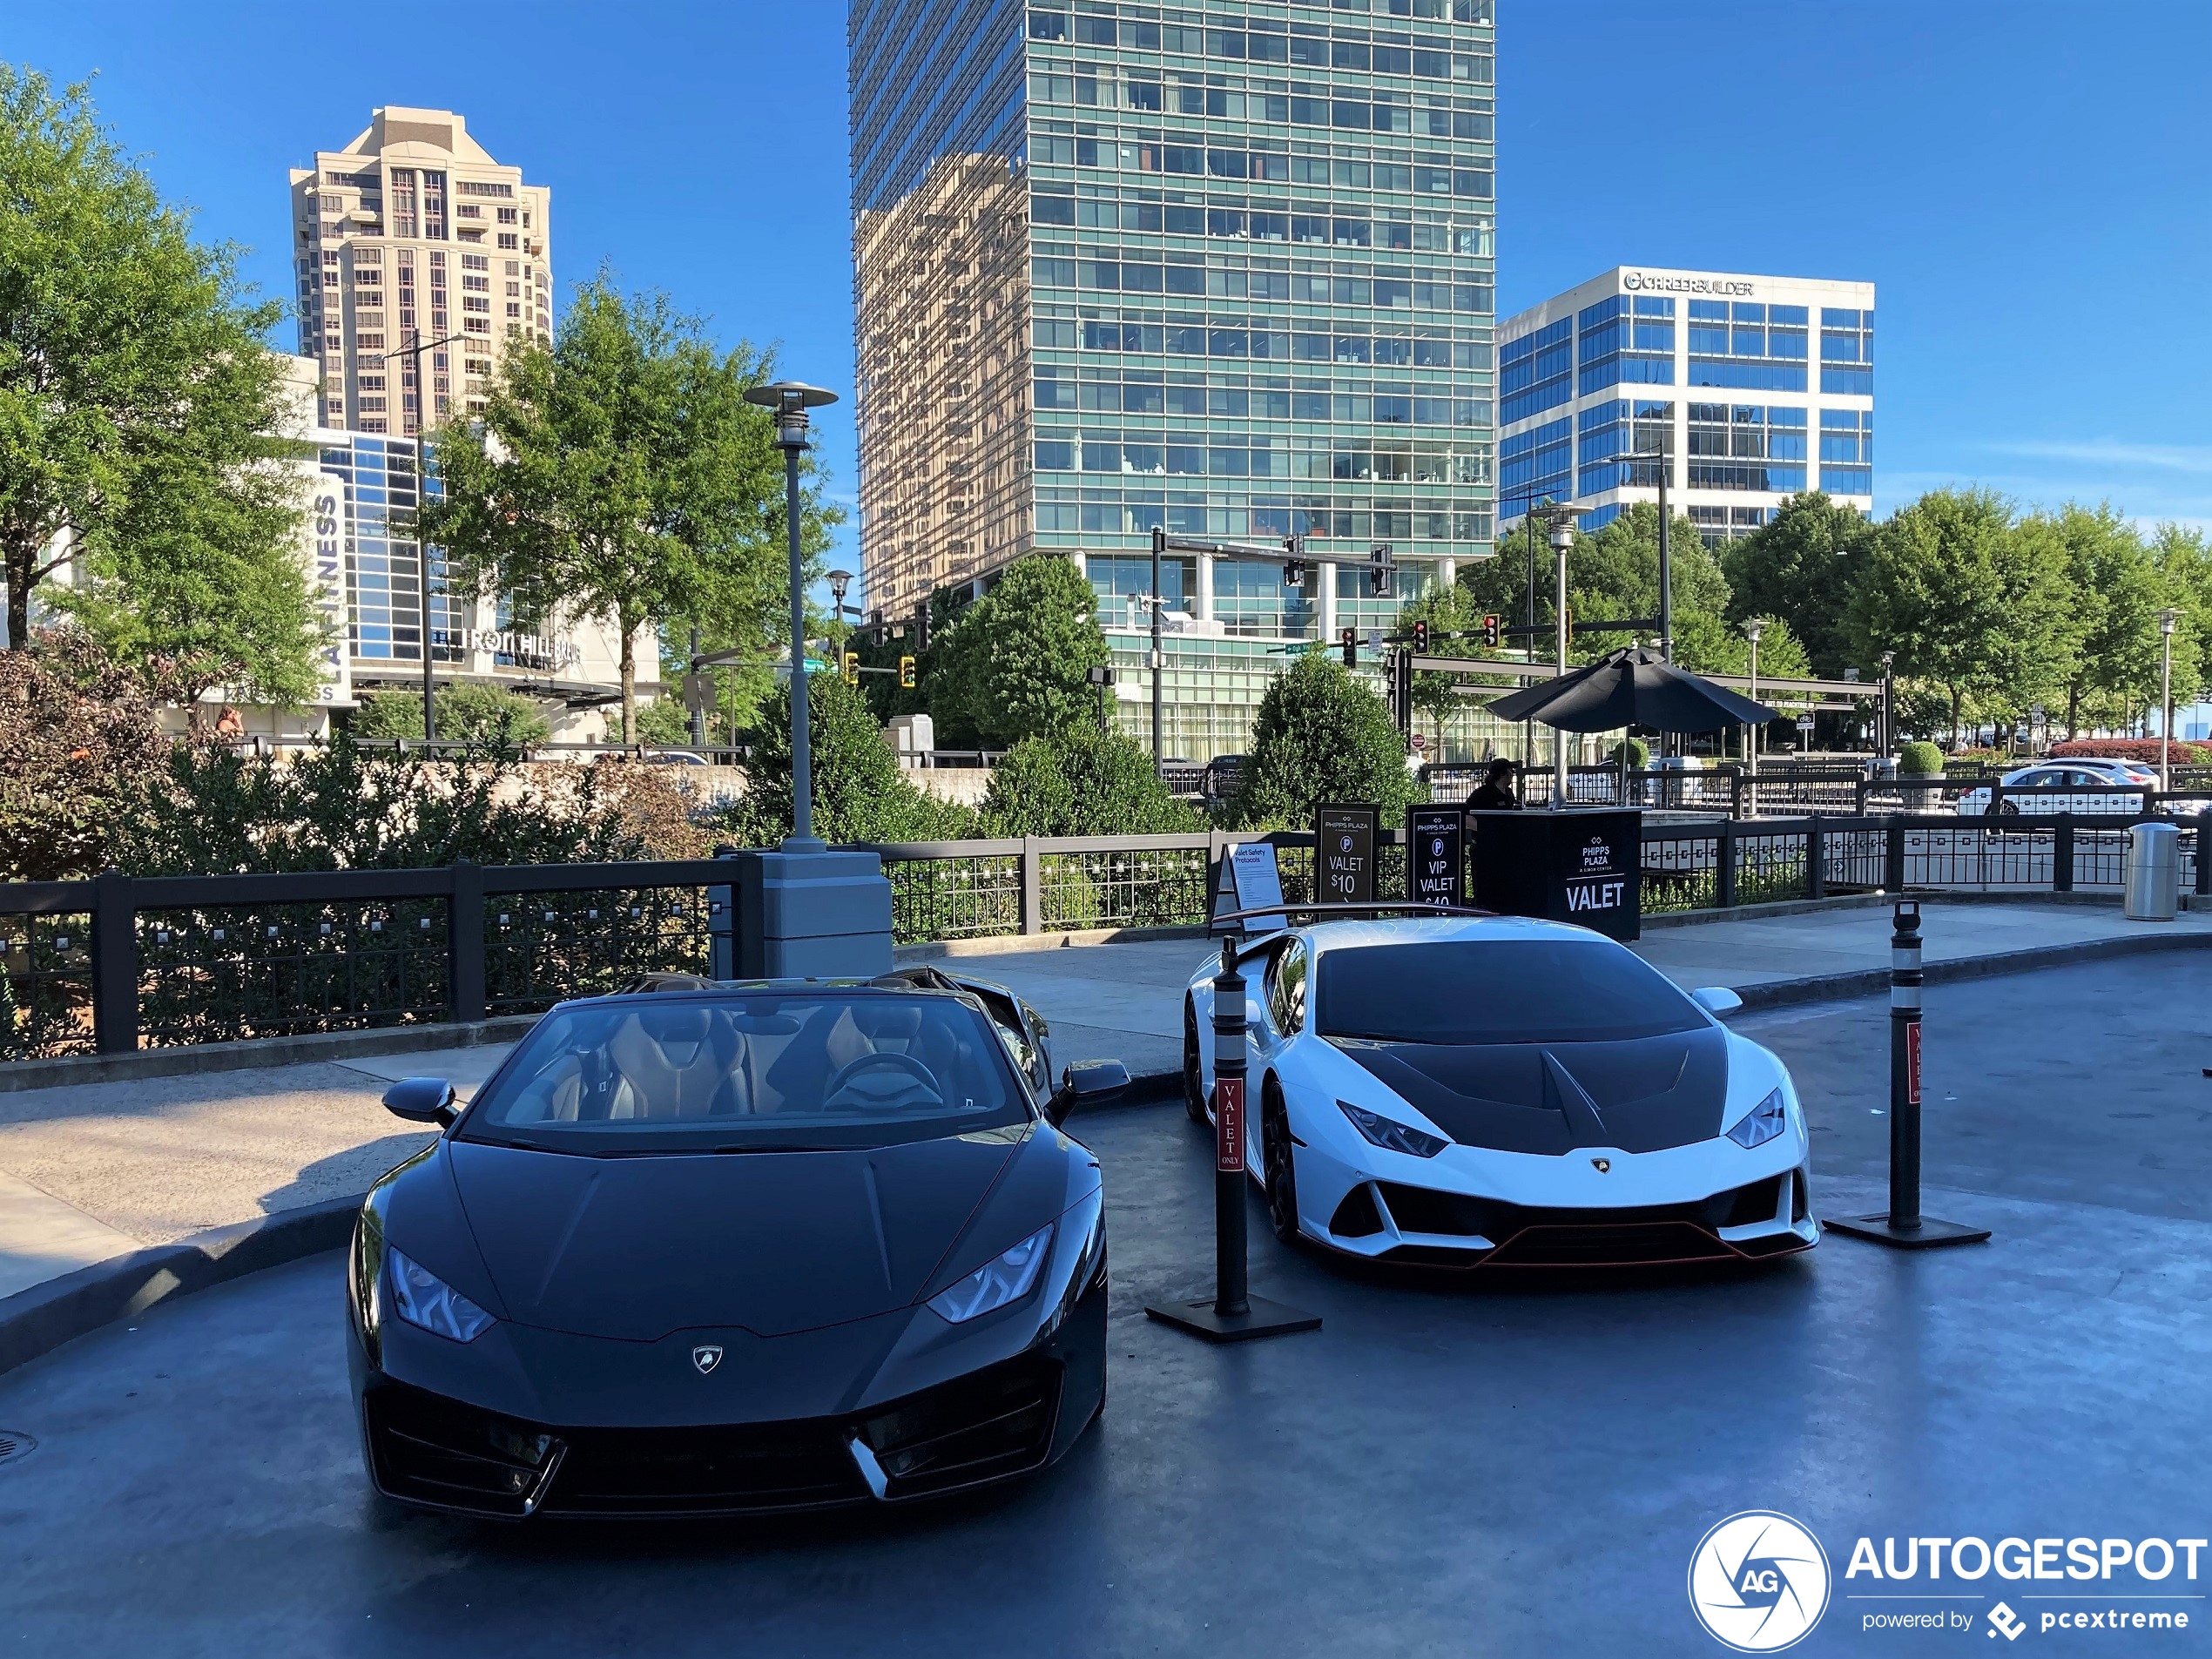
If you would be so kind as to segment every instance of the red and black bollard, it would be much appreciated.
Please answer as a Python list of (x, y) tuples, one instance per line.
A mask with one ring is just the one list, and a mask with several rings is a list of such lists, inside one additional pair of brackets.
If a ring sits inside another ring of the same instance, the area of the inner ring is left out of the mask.
[(1887, 1213), (1824, 1223), (1828, 1230), (1899, 1248), (1919, 1249), (1986, 1241), (1991, 1231), (1923, 1217), (1921, 1211), (1921, 1035), (1923, 972), (1919, 907), (1916, 901), (1898, 901), (1894, 913), (1891, 1001), (1890, 1206)]
[(1319, 1328), (1321, 1318), (1249, 1294), (1247, 1285), (1246, 1116), (1246, 983), (1238, 964), (1238, 934), (1224, 941), (1221, 968), (1213, 982), (1215, 1062), (1217, 1291), (1211, 1299), (1147, 1305), (1148, 1316), (1211, 1342), (1228, 1343)]

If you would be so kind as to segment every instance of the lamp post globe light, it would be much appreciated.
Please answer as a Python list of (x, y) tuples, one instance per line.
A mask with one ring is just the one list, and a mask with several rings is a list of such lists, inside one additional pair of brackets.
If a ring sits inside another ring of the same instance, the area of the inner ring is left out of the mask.
[(837, 402), (836, 394), (798, 381), (780, 381), (747, 389), (745, 401), (772, 412), (777, 427), (776, 447), (783, 451), (786, 459), (788, 568), (791, 632), (791, 706), (792, 727), (793, 831), (782, 846), (786, 852), (815, 852), (825, 846), (813, 833), (809, 718), (806, 670), (799, 458), (810, 448), (808, 410)]
[(845, 635), (846, 595), (854, 577), (854, 573), (840, 569), (834, 569), (826, 573), (833, 600), (833, 620), (840, 651)]
[(2173, 638), (2179, 614), (2177, 610), (2167, 607), (2159, 613), (2159, 621), (2161, 637), (2161, 791), (2169, 793), (2172, 787), (2170, 768), (2170, 732), (2173, 712), (2171, 675)]

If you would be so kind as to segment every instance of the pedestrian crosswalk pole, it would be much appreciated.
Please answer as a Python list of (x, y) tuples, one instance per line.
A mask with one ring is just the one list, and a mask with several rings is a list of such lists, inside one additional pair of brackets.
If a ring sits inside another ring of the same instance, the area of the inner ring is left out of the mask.
[(1921, 1213), (1922, 1133), (1922, 997), (1924, 976), (1920, 909), (1916, 900), (1898, 901), (1893, 916), (1890, 1021), (1890, 1139), (1889, 1208), (1885, 1214), (1825, 1222), (1828, 1230), (1898, 1248), (1915, 1249), (1986, 1241), (1990, 1231), (1927, 1217)]
[(1247, 984), (1238, 965), (1240, 934), (1233, 931), (1224, 941), (1220, 968), (1213, 981), (1212, 1022), (1214, 1052), (1216, 1294), (1211, 1299), (1147, 1305), (1147, 1316), (1213, 1343), (1225, 1343), (1319, 1328), (1320, 1318), (1249, 1294), (1246, 1180)]

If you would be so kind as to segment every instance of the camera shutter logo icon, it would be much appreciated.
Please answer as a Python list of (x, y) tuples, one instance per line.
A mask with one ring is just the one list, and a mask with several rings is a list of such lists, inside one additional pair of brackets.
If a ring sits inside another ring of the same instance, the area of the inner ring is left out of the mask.
[(1775, 1512), (1749, 1511), (1727, 1518), (1707, 1533), (1694, 1552), (1689, 1576), (1689, 1600), (1698, 1621), (1714, 1638), (1735, 1651), (1762, 1654), (1781, 1651), (1803, 1640), (1817, 1626), (1829, 1602), (1832, 1575), (1824, 1550), (1811, 1533), (1797, 1521)]

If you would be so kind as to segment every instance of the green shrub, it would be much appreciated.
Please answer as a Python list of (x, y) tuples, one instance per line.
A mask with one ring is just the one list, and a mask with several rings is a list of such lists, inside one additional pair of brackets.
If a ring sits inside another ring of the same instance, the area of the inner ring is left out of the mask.
[(1172, 833), (1204, 830), (1207, 821), (1197, 810), (1174, 798), (1157, 777), (1149, 749), (1127, 734), (1079, 726), (1020, 740), (995, 771), (980, 814), (984, 834), (994, 837)]
[(1945, 769), (1944, 753), (1933, 742), (1917, 740), (1904, 745), (1899, 756), (1899, 771), (1905, 774), (1932, 776), (1942, 774)]
[(1311, 651), (1268, 686), (1254, 725), (1253, 745), (1231, 813), (1237, 826), (1308, 827), (1317, 803), (1379, 803), (1387, 824), (1400, 821), (1405, 806), (1425, 794), (1407, 769), (1400, 738), (1382, 698), (1331, 657)]
[[(534, 701), (500, 686), (469, 682), (439, 685), (432, 699), (438, 738), (464, 743), (476, 748), (511, 750), (550, 738), (551, 727)], [(368, 693), (347, 720), (347, 731), (355, 738), (420, 738), (422, 732), (421, 698), (415, 691)]]
[(1614, 762), (1618, 765), (1625, 752), (1628, 767), (1634, 772), (1648, 768), (1649, 761), (1649, 748), (1644, 741), (1632, 738), (1625, 738), (1622, 744), (1615, 745), (1611, 756)]
[[(918, 841), (961, 839), (974, 833), (974, 816), (970, 809), (924, 794), (900, 768), (861, 692), (835, 675), (816, 674), (807, 681), (813, 833), (831, 843)], [(720, 834), (741, 846), (773, 847), (792, 833), (793, 803), (789, 691), (786, 685), (762, 709), (745, 796), (719, 815)]]

